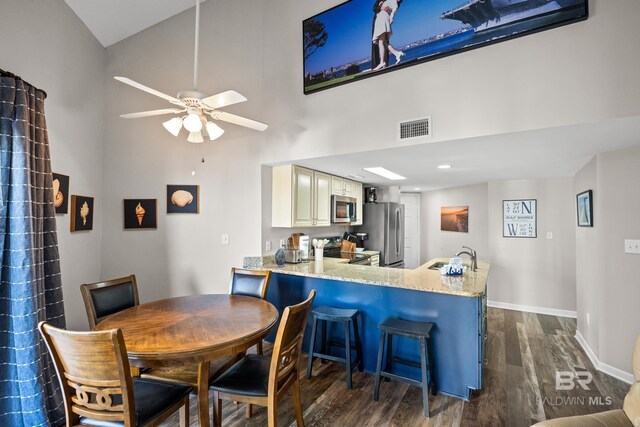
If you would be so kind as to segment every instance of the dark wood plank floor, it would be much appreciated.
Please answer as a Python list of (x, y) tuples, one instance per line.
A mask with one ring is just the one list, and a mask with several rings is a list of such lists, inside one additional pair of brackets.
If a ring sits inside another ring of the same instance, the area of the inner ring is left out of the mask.
[[(353, 373), (353, 390), (346, 390), (344, 368), (336, 364), (315, 362), (312, 380), (307, 381), (302, 371), (302, 399), (306, 426), (469, 426), (514, 427), (527, 426), (544, 419), (603, 411), (621, 407), (629, 385), (596, 370), (574, 337), (576, 326), (575, 319), (489, 308), (488, 313), (487, 366), (484, 372), (485, 385), (470, 401), (439, 395), (430, 399), (431, 419), (422, 417), (422, 397), (419, 388), (393, 382), (382, 382), (379, 402), (372, 402), (373, 376), (365, 373)], [(225, 402), (223, 406), (223, 426), (266, 426), (266, 408), (254, 407), (254, 416), (249, 420), (245, 419), (245, 405)], [(589, 372), (594, 376), (588, 391), (578, 387), (570, 391), (555, 391), (556, 371)], [(291, 399), (285, 398), (278, 410), (279, 426), (296, 426)], [(191, 426), (197, 426), (196, 399), (191, 397)], [(163, 427), (178, 425), (177, 415), (164, 422)]]

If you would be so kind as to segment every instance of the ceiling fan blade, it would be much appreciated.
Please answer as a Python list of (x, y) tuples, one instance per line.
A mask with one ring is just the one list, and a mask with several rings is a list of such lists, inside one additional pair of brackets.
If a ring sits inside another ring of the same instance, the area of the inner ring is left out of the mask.
[(114, 79), (138, 89), (146, 92), (174, 103), (179, 103), (178, 99), (143, 85), (132, 80), (126, 77), (114, 76)]
[(247, 101), (247, 98), (237, 92), (232, 90), (230, 90), (202, 99), (202, 102), (207, 106), (215, 109), (242, 102)]
[(215, 111), (213, 117), (216, 119), (220, 120), (241, 126), (247, 127), (255, 130), (262, 131), (266, 130), (269, 126), (267, 124), (232, 114), (220, 111)]
[(145, 117), (161, 115), (168, 114), (177, 114), (187, 110), (181, 109), (160, 109), (158, 110), (153, 110), (141, 112), (132, 113), (124, 114), (120, 115), (120, 117), (129, 119)]

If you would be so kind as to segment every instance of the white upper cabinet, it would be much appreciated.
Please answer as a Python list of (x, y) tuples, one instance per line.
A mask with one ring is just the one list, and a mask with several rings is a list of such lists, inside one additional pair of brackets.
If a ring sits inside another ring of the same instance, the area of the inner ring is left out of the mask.
[(354, 190), (353, 189), (354, 195), (357, 201), (356, 212), (356, 221), (350, 225), (363, 225), (363, 200), (364, 196), (363, 191), (363, 187), (362, 183), (357, 182), (353, 182)]
[(315, 204), (314, 208), (315, 218), (315, 223), (312, 225), (319, 226), (331, 226), (331, 186), (332, 176), (320, 172), (314, 171), (314, 179), (315, 195), (314, 200)]
[(340, 195), (352, 197), (355, 197), (356, 193), (355, 191), (355, 187), (358, 183), (340, 177), (332, 176), (331, 179), (331, 195)]
[(330, 175), (293, 165), (273, 166), (272, 177), (272, 227), (304, 227), (331, 226), (331, 193), (332, 179)]

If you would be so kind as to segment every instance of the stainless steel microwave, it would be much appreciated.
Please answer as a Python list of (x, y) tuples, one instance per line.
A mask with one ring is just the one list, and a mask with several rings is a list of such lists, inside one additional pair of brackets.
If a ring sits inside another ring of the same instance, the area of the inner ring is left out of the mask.
[(333, 195), (331, 207), (332, 207), (332, 223), (349, 223), (356, 222), (357, 200), (352, 197)]

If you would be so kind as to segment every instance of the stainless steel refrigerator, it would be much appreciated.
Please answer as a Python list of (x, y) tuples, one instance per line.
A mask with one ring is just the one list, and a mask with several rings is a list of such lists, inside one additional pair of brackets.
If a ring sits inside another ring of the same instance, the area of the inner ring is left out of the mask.
[(366, 249), (380, 251), (380, 266), (384, 266), (394, 268), (404, 268), (404, 204), (385, 202), (387, 203), (367, 203), (363, 205), (363, 225), (357, 228), (357, 232), (364, 232), (368, 233), (368, 239), (365, 243)]

